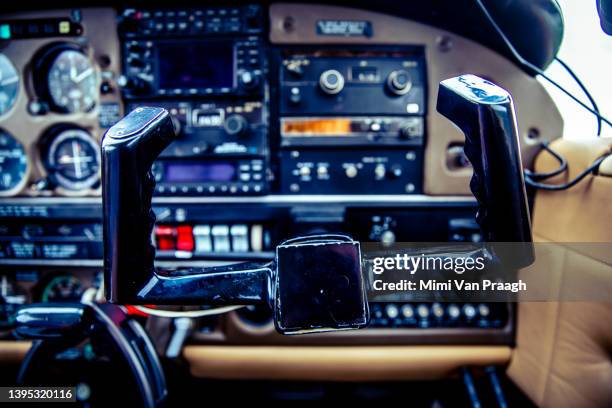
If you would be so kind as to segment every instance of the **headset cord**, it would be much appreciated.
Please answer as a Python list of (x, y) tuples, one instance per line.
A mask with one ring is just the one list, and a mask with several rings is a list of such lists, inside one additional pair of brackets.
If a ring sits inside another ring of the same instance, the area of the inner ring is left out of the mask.
[(592, 109), (557, 82), (545, 74), (543, 70), (526, 60), (521, 55), (516, 49), (484, 5), (482, 0), (474, 0), (476, 4), (480, 9), (489, 23), (507, 47), (518, 62), (523, 66), (541, 76), (585, 109), (594, 115), (598, 120), (598, 136), (600, 132), (600, 127), (602, 122), (612, 127), (612, 122), (600, 113), (598, 108), (582, 83), (569, 67), (561, 59), (555, 58), (567, 71), (577, 83), (585, 93), (593, 105)]
[(601, 136), (602, 126), (602, 120), (599, 108), (594, 99), (586, 87), (579, 78), (573, 71), (564, 61), (557, 57), (555, 59), (567, 72), (581, 89), (592, 105), (593, 109), (596, 113), (597, 127), (597, 136)]
[(525, 184), (536, 189), (552, 191), (559, 191), (569, 189), (581, 181), (587, 176), (591, 174), (596, 175), (600, 165), (604, 160), (612, 154), (612, 152), (609, 152), (601, 156), (597, 159), (587, 168), (572, 180), (566, 183), (557, 185), (542, 183), (541, 181), (545, 180), (557, 175), (567, 172), (568, 168), (567, 161), (558, 153), (551, 148), (550, 147), (547, 142), (542, 142), (542, 148), (548, 152), (559, 161), (560, 167), (552, 172), (539, 173), (533, 172), (527, 169), (524, 172)]

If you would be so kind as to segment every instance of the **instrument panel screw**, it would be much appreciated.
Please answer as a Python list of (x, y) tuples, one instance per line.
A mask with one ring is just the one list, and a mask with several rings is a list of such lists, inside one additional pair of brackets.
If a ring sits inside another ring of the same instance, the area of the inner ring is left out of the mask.
[(452, 49), (453, 45), (453, 41), (450, 37), (446, 35), (441, 35), (443, 36), (438, 37), (436, 41), (438, 46), (439, 51), (444, 52), (448, 52)]
[(526, 136), (528, 140), (536, 140), (540, 138), (540, 133), (539, 129), (535, 128), (531, 127), (533, 128), (529, 128)]
[(294, 31), (295, 27), (295, 19), (291, 16), (287, 16), (283, 19), (282, 26), (283, 30), (286, 32), (290, 32)]

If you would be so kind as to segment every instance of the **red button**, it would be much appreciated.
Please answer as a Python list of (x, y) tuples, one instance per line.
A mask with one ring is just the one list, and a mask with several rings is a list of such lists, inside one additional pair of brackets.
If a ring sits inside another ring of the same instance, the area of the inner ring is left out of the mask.
[(189, 251), (193, 251), (194, 249), (193, 226), (179, 226), (176, 228), (177, 232), (177, 243), (176, 247), (178, 250)]
[(173, 250), (176, 248), (175, 245), (176, 229), (171, 226), (166, 226), (160, 225), (155, 227), (155, 233), (157, 244), (157, 250)]

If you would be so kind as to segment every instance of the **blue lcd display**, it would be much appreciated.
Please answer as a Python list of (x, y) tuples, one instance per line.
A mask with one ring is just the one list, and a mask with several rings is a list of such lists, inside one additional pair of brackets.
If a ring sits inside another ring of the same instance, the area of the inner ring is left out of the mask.
[(200, 163), (178, 162), (172, 162), (164, 164), (164, 182), (191, 183), (218, 182), (225, 182), (234, 181), (236, 177), (236, 169), (233, 164), (221, 162)]

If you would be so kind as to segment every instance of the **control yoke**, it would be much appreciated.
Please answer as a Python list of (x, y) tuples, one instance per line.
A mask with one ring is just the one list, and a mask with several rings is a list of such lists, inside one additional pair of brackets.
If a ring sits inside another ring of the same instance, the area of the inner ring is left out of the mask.
[[(151, 170), (154, 160), (176, 138), (170, 114), (162, 108), (142, 107), (133, 111), (107, 131), (102, 142), (102, 168), (105, 284), (107, 300), (114, 303), (224, 305), (268, 304), (274, 311), (277, 331), (288, 334), (357, 328), (367, 326), (369, 315), (359, 243), (343, 235), (323, 235), (298, 238), (284, 242), (277, 247), (275, 261), (268, 263), (241, 263), (222, 267), (163, 270), (154, 266), (155, 249), (150, 238), (156, 217), (150, 207), (155, 183)], [(508, 258), (519, 268), (534, 262), (530, 226), (512, 99), (507, 92), (491, 83), (472, 75), (466, 75), (441, 82), (438, 100), (438, 110), (462, 129), (466, 136), (465, 151), (475, 170), (470, 186), (480, 205), (477, 218), (487, 241), (526, 242), (525, 252), (519, 256), (512, 254)]]
[(286, 334), (328, 330), (338, 330), (363, 327), (368, 323), (369, 313), (362, 273), (359, 243), (341, 235), (323, 235), (289, 240), (277, 247), (275, 261), (268, 263), (244, 263), (220, 267), (185, 269), (173, 271), (163, 270), (154, 266), (155, 249), (151, 241), (151, 235), (156, 217), (150, 205), (155, 184), (151, 169), (154, 160), (176, 138), (170, 114), (164, 108), (142, 107), (133, 111), (106, 132), (102, 145), (104, 252), (105, 286), (109, 302), (139, 304), (168, 304), (235, 305), (266, 304), (273, 308), (277, 330)]

